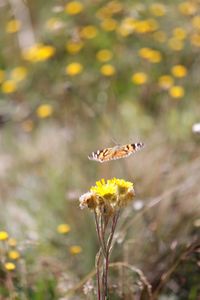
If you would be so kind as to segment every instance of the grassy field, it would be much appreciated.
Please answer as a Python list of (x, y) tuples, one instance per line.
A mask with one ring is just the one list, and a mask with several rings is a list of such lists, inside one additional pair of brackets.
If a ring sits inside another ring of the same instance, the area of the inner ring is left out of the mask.
[[(199, 123), (200, 105), (200, 5), (198, 1), (99, 1), (43, 1), (3, 0), (0, 4), (0, 197), (1, 204), (0, 217), (0, 299), (61, 300), (98, 299), (95, 269), (95, 257), (99, 247), (93, 211), (79, 208), (79, 198), (100, 180), (118, 178), (132, 183), (136, 194), (131, 202), (120, 210), (120, 215), (114, 236), (108, 279), (108, 300), (142, 300), (146, 299), (173, 300), (198, 300), (200, 296), (199, 252), (200, 248), (199, 230), (200, 226), (200, 134), (194, 128), (194, 123)], [(145, 146), (141, 151), (127, 158), (101, 163), (88, 160), (88, 155), (99, 149), (143, 141)]]

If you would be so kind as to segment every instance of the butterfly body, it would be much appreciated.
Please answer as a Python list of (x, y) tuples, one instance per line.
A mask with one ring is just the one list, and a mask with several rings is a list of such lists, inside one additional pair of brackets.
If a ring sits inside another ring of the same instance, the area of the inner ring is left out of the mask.
[(95, 151), (97, 152), (92, 152), (92, 154), (87, 157), (91, 160), (94, 160), (102, 163), (106, 161), (119, 159), (125, 157), (127, 157), (144, 147), (144, 144), (140, 142), (138, 143), (128, 144), (122, 145), (118, 145), (113, 147), (107, 148), (100, 150)]

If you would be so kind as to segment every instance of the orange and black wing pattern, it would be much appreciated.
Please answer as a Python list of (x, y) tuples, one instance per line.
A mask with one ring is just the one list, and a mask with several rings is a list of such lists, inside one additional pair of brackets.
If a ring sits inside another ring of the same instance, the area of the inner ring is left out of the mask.
[(126, 157), (130, 155), (143, 148), (144, 146), (144, 144), (140, 142), (138, 143), (128, 144), (120, 146), (116, 146), (111, 148), (107, 148), (100, 150), (95, 151), (97, 152), (92, 152), (92, 154), (87, 157), (91, 160), (94, 160), (102, 163), (107, 161), (114, 160)]

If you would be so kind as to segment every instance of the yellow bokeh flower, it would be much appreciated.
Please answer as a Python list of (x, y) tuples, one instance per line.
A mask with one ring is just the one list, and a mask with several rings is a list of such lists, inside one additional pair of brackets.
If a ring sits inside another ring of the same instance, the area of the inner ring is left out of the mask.
[(21, 22), (18, 20), (14, 20), (16, 19), (12, 20), (11, 20), (7, 23), (6, 28), (6, 32), (9, 33), (15, 33), (19, 31), (21, 27)]
[(173, 31), (173, 35), (176, 39), (180, 40), (184, 40), (186, 38), (187, 34), (186, 30), (185, 29), (180, 27), (176, 27), (176, 29), (175, 27)]
[(4, 71), (0, 69), (0, 83), (2, 83), (5, 77), (5, 72)]
[(192, 18), (192, 24), (195, 29), (200, 30), (200, 15), (198, 15)]
[(183, 97), (185, 93), (184, 88), (181, 86), (172, 86), (169, 90), (169, 94), (170, 94), (172, 98), (174, 98), (178, 99)]
[(159, 77), (158, 83), (160, 87), (166, 90), (168, 89), (173, 85), (174, 81), (173, 77), (169, 75), (163, 75)]
[(45, 61), (52, 57), (55, 53), (55, 49), (53, 46), (38, 44), (37, 44), (33, 46), (24, 50), (23, 54), (23, 58), (31, 62), (36, 62)]
[(8, 244), (10, 247), (14, 247), (18, 244), (17, 243), (16, 239), (13, 238), (9, 238), (8, 240)]
[(102, 21), (100, 25), (101, 27), (104, 31), (112, 32), (110, 31), (115, 31), (116, 29), (118, 24), (116, 20), (111, 18), (107, 18), (103, 20)]
[(11, 271), (15, 270), (16, 266), (14, 263), (10, 262), (6, 262), (4, 265), (4, 266), (7, 271)]
[(149, 62), (154, 63), (159, 63), (161, 61), (162, 57), (160, 52), (156, 50), (151, 49), (152, 48), (145, 48), (141, 48), (139, 51), (139, 55), (143, 58), (147, 59)]
[(69, 250), (71, 254), (76, 255), (81, 253), (82, 252), (82, 248), (81, 247), (77, 245), (74, 245), (70, 247)]
[(178, 7), (180, 12), (184, 15), (194, 15), (192, 14), (196, 13), (197, 9), (197, 6), (195, 2), (189, 1), (183, 1), (185, 2), (181, 2)]
[(163, 4), (159, 3), (154, 3), (150, 5), (149, 9), (151, 13), (155, 16), (160, 17), (166, 14), (166, 8)]
[(153, 38), (160, 43), (164, 43), (166, 41), (167, 37), (165, 32), (163, 31), (157, 31), (153, 33)]
[(187, 74), (187, 70), (185, 66), (181, 65), (176, 65), (172, 67), (171, 70), (172, 74), (176, 77), (180, 77), (178, 78), (185, 77)]
[(137, 25), (137, 21), (138, 22), (136, 19), (129, 17), (127, 17), (123, 19), (120, 25), (117, 29), (117, 33), (121, 34), (120, 35), (125, 37), (133, 33), (134, 32)]
[(5, 231), (0, 231), (0, 240), (3, 241), (8, 239), (9, 237), (8, 233)]
[(2, 92), (6, 94), (9, 94), (15, 92), (17, 90), (17, 86), (16, 81), (12, 80), (7, 80), (3, 82), (1, 88)]
[(190, 40), (191, 44), (196, 47), (200, 47), (200, 34), (199, 33), (195, 33), (191, 35)]
[(101, 49), (103, 50), (99, 50), (96, 55), (97, 59), (102, 62), (105, 62), (111, 60), (113, 56), (113, 54), (110, 50), (106, 49)]
[(27, 75), (27, 70), (26, 68), (21, 66), (22, 67), (18, 66), (20, 67), (17, 67), (12, 70), (10, 75), (13, 80), (17, 81), (21, 81), (25, 79)]
[(51, 105), (47, 104), (43, 104), (39, 106), (36, 111), (38, 117), (41, 118), (46, 118), (52, 115), (53, 111), (53, 107)]
[(148, 77), (146, 73), (142, 72), (136, 72), (138, 73), (134, 73), (131, 78), (131, 80), (134, 84), (138, 85), (142, 85), (146, 83), (148, 79)]
[(71, 227), (67, 224), (61, 224), (57, 226), (57, 232), (61, 234), (67, 234), (69, 231), (70, 233)]
[(83, 38), (88, 39), (92, 39), (96, 37), (98, 32), (96, 27), (92, 25), (88, 25), (88, 26), (83, 27), (80, 32), (80, 36)]
[(83, 47), (84, 43), (81, 41), (77, 41), (77, 42), (70, 40), (72, 41), (67, 42), (66, 45), (66, 50), (71, 54), (75, 54), (79, 52), (80, 52), (80, 51)]
[(168, 44), (169, 48), (170, 48), (175, 51), (179, 51), (183, 49), (184, 48), (184, 44), (182, 40), (175, 38), (177, 37), (173, 37), (168, 40)]
[(154, 19), (147, 19), (145, 20), (140, 20), (135, 23), (135, 32), (143, 34), (153, 32), (157, 30), (158, 30), (159, 26), (158, 22)]
[(14, 250), (8, 252), (8, 257), (13, 260), (16, 260), (20, 258), (20, 253), (18, 251)]
[(67, 3), (65, 7), (65, 11), (70, 15), (75, 15), (80, 13), (83, 9), (84, 8), (82, 3), (78, 1), (72, 1), (68, 3)]
[(104, 76), (109, 77), (114, 75), (116, 71), (114, 66), (113, 66), (110, 64), (105, 64), (101, 67), (100, 71)]
[(68, 64), (65, 70), (66, 72), (69, 76), (75, 76), (81, 73), (83, 69), (83, 68), (82, 64), (81, 64), (77, 62), (72, 62), (74, 63), (70, 63), (69, 66)]

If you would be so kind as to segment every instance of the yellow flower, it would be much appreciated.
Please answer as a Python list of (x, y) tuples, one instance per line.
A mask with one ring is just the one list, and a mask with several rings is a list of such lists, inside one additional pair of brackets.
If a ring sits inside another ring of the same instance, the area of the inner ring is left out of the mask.
[(188, 1), (186, 1), (181, 3), (180, 3), (178, 7), (179, 7), (179, 11), (184, 15), (193, 15), (195, 12), (196, 14), (197, 8), (196, 4)]
[(20, 258), (20, 253), (17, 251), (13, 250), (8, 252), (8, 257), (13, 260), (16, 260)]
[(160, 52), (149, 48), (141, 48), (139, 51), (139, 55), (143, 58), (147, 59), (150, 62), (155, 63), (159, 63), (161, 61), (162, 57)]
[(9, 33), (15, 33), (19, 31), (21, 27), (21, 22), (18, 20), (11, 20), (7, 23), (6, 28), (6, 32)]
[(80, 32), (81, 37), (82, 37), (86, 39), (91, 39), (95, 38), (98, 32), (97, 33), (97, 29), (96, 27), (92, 25), (88, 25), (88, 26), (83, 27), (81, 31)]
[(133, 18), (129, 17), (125, 17), (127, 18), (124, 18), (117, 30), (117, 31), (120, 35), (125, 37), (129, 35), (134, 32), (135, 28), (136, 28), (137, 24), (138, 21)]
[(184, 40), (185, 39), (187, 34), (185, 29), (184, 29), (180, 27), (176, 27), (173, 31), (173, 35), (176, 39), (180, 40)]
[(47, 104), (42, 104), (44, 105), (41, 105), (38, 107), (36, 112), (39, 118), (46, 118), (50, 116), (51, 114), (52, 116), (53, 111), (53, 107), (51, 105)]
[(148, 19), (146, 20), (141, 20), (136, 22), (138, 23), (135, 23), (135, 32), (143, 34), (155, 31), (156, 30), (160, 27), (159, 26), (158, 22), (154, 19)]
[(163, 4), (159, 3), (155, 3), (151, 4), (149, 8), (151, 13), (156, 16), (160, 17), (166, 14), (166, 8)]
[(6, 262), (4, 265), (4, 266), (7, 271), (11, 271), (15, 270), (16, 266), (14, 263), (10, 262)]
[(65, 11), (70, 15), (75, 15), (80, 13), (83, 9), (84, 8), (82, 3), (78, 1), (72, 1), (68, 3), (67, 3), (65, 7)]
[(36, 62), (45, 61), (52, 57), (55, 53), (55, 48), (52, 46), (45, 45), (39, 44), (37, 44), (31, 47), (26, 49), (23, 53), (23, 55), (24, 59), (32, 62)]
[(173, 85), (174, 81), (175, 80), (171, 77), (173, 76), (167, 75), (161, 75), (163, 76), (159, 77), (159, 79), (158, 83), (160, 87), (164, 89), (168, 89)]
[(76, 245), (72, 246), (69, 248), (70, 253), (74, 255), (76, 255), (82, 252), (82, 248), (80, 246)]
[(184, 45), (182, 40), (181, 42), (181, 40), (176, 38), (177, 37), (173, 37), (168, 40), (168, 44), (169, 48), (170, 48), (175, 51), (179, 51), (183, 49)]
[(83, 42), (81, 41), (76, 42), (74, 41), (70, 41), (66, 43), (66, 47), (67, 51), (71, 54), (75, 54), (79, 52), (80, 52), (80, 51), (83, 47)]
[(153, 38), (160, 43), (164, 43), (166, 41), (167, 37), (165, 32), (163, 31), (157, 31), (153, 33)]
[(59, 226), (58, 224), (57, 231), (58, 233), (63, 234), (68, 234), (66, 233), (70, 232), (71, 228), (68, 224), (60, 224)]
[(0, 240), (5, 241), (3, 240), (7, 240), (9, 236), (7, 232), (5, 231), (0, 231)]
[(101, 25), (102, 29), (109, 32), (114, 31), (117, 27), (118, 24), (117, 21), (111, 18), (107, 18), (103, 20), (100, 25)]
[(133, 183), (128, 181), (126, 181), (122, 179), (112, 178), (114, 179), (108, 180), (108, 183), (116, 184), (118, 186), (122, 188), (133, 188)]
[(190, 40), (192, 45), (196, 47), (200, 47), (200, 34), (196, 33), (195, 33), (191, 35), (191, 39)]
[(187, 70), (185, 66), (181, 65), (177, 65), (173, 66), (171, 70), (172, 74), (176, 77), (185, 77), (187, 74)]
[(0, 70), (0, 83), (2, 83), (5, 77), (5, 72), (2, 70)]
[(192, 18), (192, 24), (195, 29), (200, 30), (200, 16), (199, 15)]
[(182, 98), (184, 96), (185, 92), (183, 87), (179, 86), (174, 86), (170, 88), (169, 92), (171, 96), (172, 97), (178, 99), (178, 98)]
[(99, 50), (96, 55), (97, 59), (102, 62), (104, 62), (108, 61), (112, 59), (113, 55), (111, 51), (107, 49), (101, 49), (103, 50)]
[(11, 78), (16, 81), (21, 81), (25, 79), (27, 75), (27, 69), (24, 67), (18, 67), (14, 68), (11, 72)]
[(69, 63), (71, 64), (67, 65), (66, 69), (65, 69), (67, 74), (70, 76), (75, 76), (81, 73), (83, 69), (83, 68), (82, 64), (81, 64), (77, 62), (72, 62), (74, 63)]
[(91, 187), (90, 191), (96, 193), (98, 196), (103, 197), (110, 197), (108, 196), (112, 197), (112, 195), (115, 195), (117, 190), (116, 191), (116, 186), (115, 184), (110, 182), (109, 184), (109, 182), (106, 184), (104, 179), (100, 180), (102, 181), (97, 181), (96, 184), (96, 186)]
[(115, 67), (110, 64), (105, 64), (101, 67), (100, 71), (103, 75), (109, 77), (109, 76), (113, 76), (114, 75), (116, 71), (115, 72)]
[(8, 245), (12, 247), (14, 247), (18, 244), (17, 243), (16, 239), (12, 238), (9, 238), (8, 241)]
[(12, 80), (7, 80), (3, 82), (1, 88), (3, 93), (8, 94), (15, 92), (17, 89), (16, 81)]
[(147, 73), (146, 75), (144, 72), (136, 72), (138, 73), (134, 73), (131, 78), (131, 80), (134, 84), (138, 85), (142, 85), (146, 83), (148, 79)]

